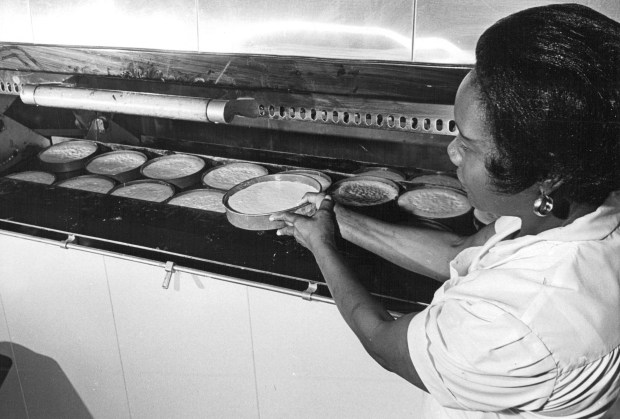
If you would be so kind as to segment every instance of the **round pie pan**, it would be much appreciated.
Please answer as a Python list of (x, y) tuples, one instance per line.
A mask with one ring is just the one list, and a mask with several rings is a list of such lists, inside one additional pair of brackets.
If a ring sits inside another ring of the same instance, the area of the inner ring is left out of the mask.
[(315, 178), (315, 180), (318, 180), (321, 185), (323, 191), (328, 189), (332, 185), (332, 181), (331, 177), (321, 171), (308, 169), (294, 169), (292, 170), (288, 170), (279, 173), (284, 174), (297, 174), (306, 175)]
[(317, 192), (321, 192), (321, 186), (319, 182), (311, 177), (299, 174), (291, 174), (277, 173), (279, 174), (266, 175), (250, 179), (240, 183), (231, 188), (223, 197), (223, 203), (226, 210), (226, 214), (227, 218), (231, 224), (239, 228), (247, 230), (270, 230), (282, 228), (286, 225), (283, 221), (269, 221), (270, 215), (292, 212), (301, 212), (306, 213), (313, 204), (309, 203), (305, 203), (286, 210), (260, 214), (247, 214), (236, 211), (230, 207), (228, 201), (234, 194), (255, 184), (263, 182), (282, 181), (298, 182), (316, 188)]
[(221, 190), (217, 189), (209, 188), (196, 188), (198, 189), (193, 189), (182, 192), (176, 194), (167, 201), (166, 202), (167, 204), (172, 205), (196, 209), (218, 213), (222, 214), (225, 213), (225, 209), (222, 204), (222, 209), (206, 209), (201, 207), (183, 204), (175, 203), (176, 199), (197, 194), (217, 194), (223, 198), (225, 192)]
[[(187, 154), (172, 154), (158, 157), (147, 162), (140, 168), (140, 172), (145, 178), (163, 181), (172, 184), (180, 189), (184, 189), (199, 182), (201, 178), (201, 173), (207, 165), (203, 158)], [(177, 178), (162, 178), (164, 177), (157, 178), (144, 174), (145, 169), (155, 163), (166, 159), (170, 159), (172, 156), (179, 157), (191, 160), (198, 160), (203, 163), (202, 167), (198, 170), (188, 175), (176, 177)]]
[(462, 186), (459, 181), (457, 177), (453, 174), (446, 172), (433, 172), (435, 173), (418, 174), (408, 179), (408, 182), (415, 185), (433, 186), (437, 186), (441, 187), (443, 186), (450, 187), (458, 189), (462, 191)]
[[(333, 198), (339, 203), (348, 207), (361, 208), (379, 206), (395, 202), (400, 194), (400, 186), (395, 182), (389, 179), (372, 176), (363, 176), (354, 176), (339, 180), (330, 187), (329, 191)], [(360, 181), (364, 181), (380, 183), (385, 185), (397, 191), (396, 197), (385, 202), (364, 204), (356, 205), (339, 201), (339, 197), (337, 191), (339, 188), (348, 183), (358, 182)]]
[[(50, 185), (56, 182), (57, 176), (53, 173), (48, 172), (33, 170), (27, 170), (29, 171), (16, 172), (9, 174), (4, 177), (8, 178), (18, 180)], [(48, 177), (48, 179), (46, 180), (41, 179), (41, 177)]]
[(405, 174), (398, 170), (387, 167), (364, 167), (352, 173), (356, 176), (371, 176), (384, 178), (392, 181), (397, 182), (404, 181), (406, 178)]
[[(393, 222), (399, 221), (400, 212), (396, 203), (401, 190), (399, 184), (389, 179), (373, 176), (363, 176), (359, 175), (339, 180), (332, 185), (328, 191), (336, 202), (347, 207), (347, 208), (364, 215), (374, 218), (386, 221)], [(395, 198), (383, 202), (373, 203), (366, 205), (354, 205), (350, 203), (341, 201), (337, 192), (338, 188), (347, 183), (360, 181), (369, 181), (384, 184), (396, 190), (397, 194)]]
[[(141, 200), (149, 202), (157, 202), (161, 203), (166, 201), (174, 196), (175, 190), (174, 186), (166, 182), (157, 180), (149, 179), (143, 179), (139, 180), (136, 180), (121, 184), (116, 186), (110, 190), (109, 195), (117, 196), (123, 198), (127, 198)], [(137, 184), (141, 184), (144, 183), (156, 183), (164, 185), (168, 187), (170, 191), (170, 195), (162, 200), (153, 200), (133, 197), (131, 196), (124, 196), (114, 195), (114, 192), (120, 189), (133, 185)]]
[[(136, 179), (140, 177), (140, 167), (148, 161), (148, 157), (143, 153), (131, 150), (117, 150), (101, 154), (89, 159), (85, 166), (86, 171), (91, 174), (96, 175), (105, 176), (113, 179), (120, 183), (125, 183)], [(136, 167), (131, 169), (114, 173), (106, 173), (89, 170), (89, 165), (97, 159), (113, 155), (119, 155), (122, 154), (133, 154), (144, 158), (144, 162)]]
[[(107, 194), (109, 192), (113, 189), (115, 185), (115, 181), (108, 177), (100, 175), (93, 175), (89, 174), (87, 175), (83, 175), (63, 180), (56, 182), (54, 186), (64, 187), (65, 188), (78, 190), (90, 192), (97, 193)], [(108, 182), (110, 185), (108, 190), (104, 192), (100, 191), (96, 191), (84, 188), (79, 188), (63, 186), (77, 179), (99, 179)]]
[[(53, 146), (48, 147), (37, 154), (37, 158), (41, 167), (45, 170), (57, 173), (70, 172), (76, 172), (83, 169), (85, 166), (86, 162), (99, 152), (99, 146), (96, 142), (87, 140), (73, 140), (51, 145)], [(83, 142), (90, 143), (95, 145), (95, 150), (91, 153), (83, 158), (71, 160), (63, 162), (48, 162), (41, 159), (41, 156), (51, 148), (65, 144), (69, 144), (73, 142)]]
[(268, 175), (268, 169), (260, 164), (247, 162), (240, 162), (231, 162), (217, 165), (207, 170), (203, 173), (201, 177), (201, 184), (207, 187), (221, 190), (226, 191), (230, 190), (234, 185), (230, 186), (227, 188), (223, 185), (217, 184), (206, 178), (212, 173), (220, 170), (224, 170), (228, 166), (235, 166), (240, 165), (254, 168), (258, 172), (263, 173), (251, 178), (252, 179), (258, 177)]
[[(408, 217), (412, 217), (419, 220), (427, 220), (442, 224), (455, 231), (464, 233), (468, 232), (473, 225), (472, 215), (473, 209), (471, 206), (467, 211), (447, 216), (438, 216), (436, 217), (414, 214), (399, 206), (400, 211), (408, 214)], [(399, 200), (404, 198), (408, 192), (420, 189), (441, 189), (449, 191), (462, 196), (467, 197), (466, 193), (463, 190), (452, 187), (432, 184), (415, 184), (400, 195)]]

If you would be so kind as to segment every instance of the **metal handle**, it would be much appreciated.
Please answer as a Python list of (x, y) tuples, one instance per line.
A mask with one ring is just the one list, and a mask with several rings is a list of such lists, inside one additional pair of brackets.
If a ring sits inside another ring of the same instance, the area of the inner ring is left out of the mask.
[(174, 267), (174, 262), (170, 261), (167, 261), (165, 266), (164, 268), (166, 272), (166, 274), (161, 288), (168, 289), (169, 287)]
[(117, 90), (108, 90), (48, 85), (24, 85), (19, 96), (24, 104), (28, 104), (77, 110), (86, 110), (127, 114), (202, 122), (229, 123), (236, 115), (253, 118), (258, 117), (258, 104), (253, 98), (243, 98), (232, 100), (224, 100), (196, 97), (168, 95)]

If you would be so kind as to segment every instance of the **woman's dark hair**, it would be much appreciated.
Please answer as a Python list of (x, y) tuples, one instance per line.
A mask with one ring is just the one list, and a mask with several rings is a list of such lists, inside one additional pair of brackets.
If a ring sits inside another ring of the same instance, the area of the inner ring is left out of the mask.
[(486, 107), (488, 123), (498, 150), (487, 158), (487, 168), (494, 179), (494, 188), (503, 193), (516, 193), (546, 179), (563, 180), (562, 186), (558, 190), (559, 197), (570, 202), (584, 202), (599, 205), (610, 192), (620, 188), (620, 23), (584, 6), (575, 4), (560, 4), (527, 9), (500, 20), (484, 32), (477, 43), (474, 82), (480, 89)]

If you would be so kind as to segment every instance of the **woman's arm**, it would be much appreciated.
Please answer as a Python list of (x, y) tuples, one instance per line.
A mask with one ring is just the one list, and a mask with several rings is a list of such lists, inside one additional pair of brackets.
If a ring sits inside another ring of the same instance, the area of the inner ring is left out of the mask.
[(453, 233), (414, 226), (393, 224), (368, 217), (347, 209), (337, 204), (334, 209), (340, 232), (343, 238), (379, 256), (408, 270), (413, 271), (443, 282), (449, 277), (449, 262), (465, 248), (481, 245), (495, 233), (493, 225), (487, 226), (471, 236), (460, 236)]
[(293, 214), (285, 214), (273, 216), (273, 220), (284, 220), (288, 226), (277, 231), (279, 235), (293, 235), (298, 242), (312, 251), (341, 314), (369, 354), (382, 366), (388, 370), (397, 374), (421, 389), (426, 390), (414, 367), (409, 354), (407, 339), (408, 324), (415, 313), (406, 315), (395, 320), (383, 306), (358, 281), (354, 273), (337, 249), (335, 242), (335, 222), (332, 210), (333, 203), (329, 200), (323, 200), (320, 209), (312, 218)]
[(407, 332), (409, 323), (416, 313), (413, 313), (394, 319), (385, 309), (357, 280), (346, 262), (334, 246), (330, 244), (320, 247), (314, 251), (314, 255), (339, 310), (345, 321), (356, 335), (369, 355), (384, 368), (398, 375), (426, 392), (426, 389), (414, 367), (409, 352), (407, 338)]

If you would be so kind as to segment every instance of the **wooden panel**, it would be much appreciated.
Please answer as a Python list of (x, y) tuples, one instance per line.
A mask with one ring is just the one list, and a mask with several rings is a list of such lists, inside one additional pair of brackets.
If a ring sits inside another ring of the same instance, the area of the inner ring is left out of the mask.
[(261, 89), (329, 95), (347, 95), (383, 99), (398, 99), (410, 102), (452, 104), (458, 85), (468, 70), (464, 68), (418, 66), (407, 63), (389, 63), (362, 61), (244, 55), (224, 55), (154, 51), (138, 51), (114, 49), (57, 47), (51, 46), (7, 44), (0, 46), (0, 69), (72, 74), (87, 74), (145, 80), (190, 83), (197, 86), (215, 86), (231, 89)]

